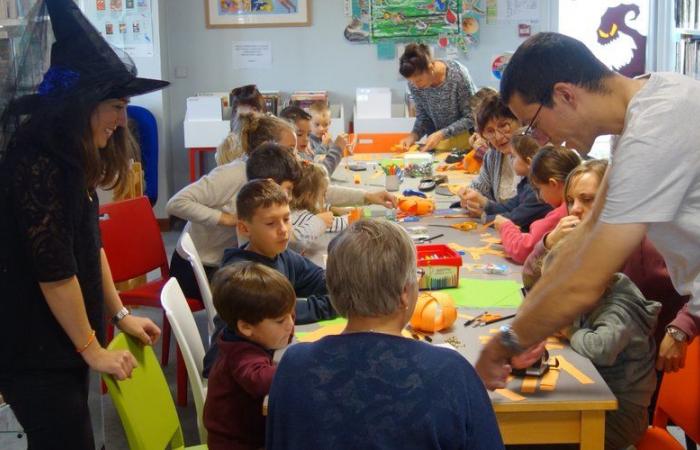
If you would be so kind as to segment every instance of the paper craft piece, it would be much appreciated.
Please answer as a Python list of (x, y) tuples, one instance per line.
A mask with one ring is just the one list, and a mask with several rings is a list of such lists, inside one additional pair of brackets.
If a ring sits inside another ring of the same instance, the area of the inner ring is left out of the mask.
[(416, 330), (428, 332), (434, 332), (449, 328), (455, 322), (457, 315), (457, 311), (453, 300), (450, 295), (440, 292), (427, 293), (422, 291), (419, 295), (410, 323), (411, 327)]
[(508, 389), (496, 389), (494, 392), (498, 394), (511, 401), (521, 401), (526, 400), (526, 397), (520, 395)]
[(536, 391), (537, 385), (537, 377), (531, 376), (525, 376), (523, 379), (521, 386), (521, 392), (524, 393), (533, 393)]
[(489, 235), (489, 237), (483, 237), (483, 234), (481, 239), (481, 241), (488, 244), (493, 244), (498, 245), (502, 243), (501, 239), (498, 237), (494, 237)]
[(567, 372), (582, 384), (593, 384), (594, 381), (578, 369), (570, 362), (563, 356), (560, 355), (556, 357), (559, 362), (559, 368)]
[(467, 314), (462, 313), (458, 313), (457, 317), (467, 320), (471, 320), (475, 317)]
[(486, 230), (490, 227), (495, 223), (495, 220), (488, 222), (482, 225), (480, 229), (482, 232)]
[[(550, 367), (550, 368), (546, 374), (541, 378), (540, 383), (540, 391), (553, 391), (555, 390), (559, 375), (559, 367)], [(555, 363), (553, 361), (554, 358), (550, 358), (550, 365)]]
[(432, 199), (425, 199), (418, 197), (403, 197), (398, 202), (398, 206), (401, 211), (406, 213), (410, 215), (424, 215), (432, 213), (434, 210), (435, 205)]
[(458, 288), (445, 289), (441, 291), (450, 295), (457, 306), (476, 308), (491, 308), (495, 307), (504, 308), (517, 308), (522, 303), (522, 297), (520, 291), (521, 285), (513, 280), (486, 280), (466, 278), (461, 278), (459, 284)]
[(297, 334), (297, 338), (299, 342), (314, 342), (324, 337), (332, 335), (337, 335), (341, 333), (344, 329), (346, 325), (345, 323), (337, 323), (334, 324), (322, 326), (318, 329), (314, 331), (302, 334), (302, 333)]
[(453, 250), (459, 252), (466, 252), (467, 250), (467, 248), (459, 244), (455, 243), (448, 243), (447, 246)]
[(488, 244), (482, 247), (468, 247), (465, 249), (475, 261), (480, 260), (482, 256), (490, 254), (496, 256), (505, 257), (504, 251), (491, 248), (493, 244)]

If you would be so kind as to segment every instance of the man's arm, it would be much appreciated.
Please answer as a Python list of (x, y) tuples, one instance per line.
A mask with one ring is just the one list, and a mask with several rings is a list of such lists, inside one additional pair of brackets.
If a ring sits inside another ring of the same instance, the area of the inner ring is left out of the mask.
[[(613, 274), (618, 271), (635, 247), (639, 245), (646, 233), (647, 228), (646, 224), (617, 224), (595, 223), (589, 232), (584, 224), (566, 240), (544, 275), (530, 292), (512, 324), (512, 328), (522, 348), (527, 348), (544, 339), (565, 325), (572, 323), (577, 316), (595, 306), (610, 281)], [(492, 389), (504, 386), (507, 373), (506, 363), (513, 354), (501, 344), (499, 339), (492, 339), (484, 349), (477, 364), (477, 370), (488, 388)]]

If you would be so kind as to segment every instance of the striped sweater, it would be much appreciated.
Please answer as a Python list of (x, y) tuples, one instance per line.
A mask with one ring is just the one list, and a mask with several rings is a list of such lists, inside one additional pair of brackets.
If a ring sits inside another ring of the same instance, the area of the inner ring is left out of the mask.
[(338, 216), (334, 217), (332, 225), (327, 229), (325, 222), (313, 213), (307, 210), (295, 210), (291, 212), (292, 232), (293, 239), (290, 242), (290, 247), (297, 252), (302, 252), (308, 248), (327, 231), (332, 233), (339, 232), (348, 227), (348, 215)]

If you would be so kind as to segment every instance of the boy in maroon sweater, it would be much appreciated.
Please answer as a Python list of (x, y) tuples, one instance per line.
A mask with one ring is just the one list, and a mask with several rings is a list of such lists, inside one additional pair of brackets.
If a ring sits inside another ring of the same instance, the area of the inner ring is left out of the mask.
[(212, 450), (257, 449), (264, 447), (265, 419), (262, 413), (263, 398), (268, 394), (276, 368), (272, 360), (274, 350), (283, 348), (290, 342), (293, 332), (296, 295), (289, 281), (280, 273), (259, 263), (241, 262), (220, 269), (212, 280), (213, 298), (217, 313), (228, 324), (218, 338), (219, 353), (209, 375), (207, 399), (204, 408), (204, 423), (208, 433), (208, 448)]

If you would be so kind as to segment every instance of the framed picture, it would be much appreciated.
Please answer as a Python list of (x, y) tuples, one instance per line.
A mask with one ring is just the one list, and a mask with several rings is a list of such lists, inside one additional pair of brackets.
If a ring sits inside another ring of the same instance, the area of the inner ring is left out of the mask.
[(308, 26), (311, 22), (311, 0), (205, 0), (206, 28), (268, 27)]

